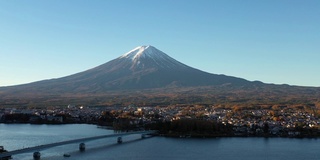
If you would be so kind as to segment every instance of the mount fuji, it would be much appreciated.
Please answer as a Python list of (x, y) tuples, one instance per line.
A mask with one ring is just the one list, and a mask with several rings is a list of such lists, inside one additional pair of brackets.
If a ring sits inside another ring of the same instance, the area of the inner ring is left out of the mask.
[(117, 58), (99, 66), (89, 70), (65, 77), (56, 79), (41, 81), (13, 87), (13, 89), (21, 89), (30, 91), (64, 93), (73, 93), (80, 92), (84, 93), (97, 92), (101, 92), (117, 90), (132, 90), (173, 87), (189, 87), (219, 85), (234, 85), (232, 86), (247, 85), (251, 83), (246, 80), (229, 76), (212, 74), (190, 67), (172, 58), (163, 52), (152, 46), (139, 46)]
[(172, 58), (163, 52), (152, 46), (148, 45), (149, 46), (139, 46), (117, 58), (99, 66), (83, 72), (60, 78), (35, 82), (28, 84), (19, 85), (17, 86), (5, 87), (5, 90), (13, 90), (16, 92), (29, 91), (27, 92), (35, 91), (40, 93), (51, 92), (58, 93), (89, 92), (101, 92), (113, 90), (123, 90), (159, 88), (168, 87), (183, 87), (198, 86), (221, 85), (250, 85), (249, 81), (239, 78), (229, 76), (212, 74), (190, 67)]
[(199, 96), (204, 94), (208, 100), (221, 99), (226, 102), (226, 96), (235, 101), (241, 101), (255, 97), (260, 100), (263, 97), (276, 98), (281, 96), (288, 97), (299, 97), (303, 93), (304, 97), (312, 97), (320, 94), (319, 88), (296, 87), (287, 85), (279, 85), (267, 84), (256, 81), (248, 81), (244, 79), (235, 77), (208, 73), (188, 66), (172, 58), (163, 52), (152, 46), (139, 46), (117, 58), (94, 68), (68, 76), (56, 79), (45, 80), (21, 85), (5, 87), (0, 87), (0, 100), (6, 103), (8, 100), (14, 102), (16, 101), (29, 103), (42, 101), (51, 101), (46, 104), (56, 101), (58, 104), (66, 98), (70, 100), (77, 99), (74, 101), (84, 100), (84, 98), (91, 97), (86, 103), (98, 103), (97, 97), (102, 97), (105, 99), (101, 103), (105, 103), (105, 101), (113, 101), (112, 99), (118, 98), (118, 103), (122, 103), (121, 95), (125, 99), (132, 98), (126, 101), (134, 101), (139, 94), (146, 97), (152, 94), (177, 97), (177, 95)]

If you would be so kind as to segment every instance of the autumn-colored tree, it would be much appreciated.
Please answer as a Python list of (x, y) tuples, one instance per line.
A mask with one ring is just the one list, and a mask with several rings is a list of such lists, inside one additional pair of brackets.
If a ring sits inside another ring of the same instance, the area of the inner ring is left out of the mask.
[(315, 103), (316, 109), (320, 110), (320, 101)]
[(275, 116), (275, 111), (271, 110), (270, 112), (269, 110), (269, 114), (272, 116)]
[(241, 111), (241, 107), (237, 105), (235, 105), (235, 107), (234, 105), (232, 109), (234, 113), (239, 113)]
[(276, 111), (280, 110), (280, 109), (279, 105), (273, 105), (272, 108), (272, 110)]

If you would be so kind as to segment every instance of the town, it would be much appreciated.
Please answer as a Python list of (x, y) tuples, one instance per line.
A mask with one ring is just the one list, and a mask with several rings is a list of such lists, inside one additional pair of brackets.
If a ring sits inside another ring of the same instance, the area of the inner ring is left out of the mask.
[[(238, 106), (228, 107), (221, 105), (184, 105), (154, 106), (142, 107), (132, 104), (124, 107), (118, 106), (87, 106), (75, 105), (48, 107), (39, 107), (35, 108), (25, 107), (4, 107), (0, 108), (0, 123), (19, 123), (42, 124), (71, 124), (76, 123), (95, 124), (101, 126), (109, 126), (116, 130), (134, 130), (157, 129), (167, 136), (190, 137), (206, 137), (229, 136), (240, 136), (279, 137), (320, 137), (320, 129), (319, 110), (317, 105), (298, 105), (294, 106), (278, 105), (261, 105), (249, 107)], [(164, 125), (163, 124), (169, 125), (169, 127)]]

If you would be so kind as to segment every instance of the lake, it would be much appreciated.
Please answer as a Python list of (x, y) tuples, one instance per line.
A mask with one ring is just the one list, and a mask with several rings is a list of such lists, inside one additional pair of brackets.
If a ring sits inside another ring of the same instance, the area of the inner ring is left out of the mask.
[[(79, 144), (73, 144), (56, 147), (41, 151), (41, 159), (46, 160), (58, 160), (62, 159), (77, 160), (98, 159), (123, 160), (192, 160), (198, 159), (233, 160), (273, 160), (277, 159), (282, 160), (299, 160), (303, 159), (314, 160), (320, 160), (320, 139), (316, 139), (306, 138), (302, 139), (286, 138), (216, 138), (210, 139), (178, 138), (154, 137), (153, 138), (141, 139), (139, 134), (123, 137), (124, 144), (117, 144), (116, 137), (88, 142), (86, 142), (86, 152), (79, 152), (78, 149)], [(102, 129), (94, 125), (80, 124), (56, 125), (41, 125), (19, 124), (0, 124), (0, 145), (4, 146), (6, 150), (14, 150), (49, 143), (86, 137), (109, 134), (114, 134), (113, 130)], [(33, 159), (31, 152), (25, 154), (15, 155), (12, 159), (23, 160), (28, 160)], [(62, 157), (66, 153), (70, 154), (72, 157)]]

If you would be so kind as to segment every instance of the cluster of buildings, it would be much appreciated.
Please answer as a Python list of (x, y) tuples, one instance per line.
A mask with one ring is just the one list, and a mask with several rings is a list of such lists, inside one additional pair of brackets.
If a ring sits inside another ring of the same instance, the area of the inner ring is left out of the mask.
[(147, 124), (153, 123), (174, 121), (182, 119), (197, 119), (213, 121), (226, 125), (233, 125), (233, 134), (236, 136), (261, 136), (265, 135), (272, 136), (320, 136), (319, 128), (320, 124), (319, 116), (315, 110), (307, 111), (300, 109), (293, 109), (289, 107), (275, 110), (271, 108), (265, 109), (243, 109), (225, 108), (212, 106), (202, 105), (154, 107), (138, 107), (134, 105), (130, 105), (126, 107), (91, 107), (68, 105), (70, 106), (64, 107), (30, 108), (32, 109), (20, 108), (0, 108), (0, 122), (5, 123), (44, 123), (48, 124), (53, 123), (86, 123), (107, 125), (111, 125), (121, 119), (128, 119), (130, 124), (140, 126)]
[(91, 108), (80, 106), (68, 105), (67, 107), (63, 107), (55, 106), (57, 107), (35, 108), (0, 108), (0, 122), (5, 123), (24, 123), (45, 124), (55, 124), (78, 123), (94, 123), (98, 119), (102, 112), (103, 108)]

